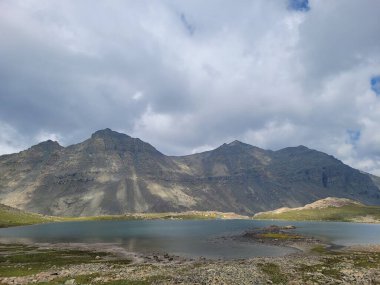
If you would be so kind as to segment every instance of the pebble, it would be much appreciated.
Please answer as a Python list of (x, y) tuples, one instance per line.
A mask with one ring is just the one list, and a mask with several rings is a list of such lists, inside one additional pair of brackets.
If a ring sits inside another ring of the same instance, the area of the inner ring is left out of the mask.
[(66, 280), (64, 284), (65, 285), (75, 285), (76, 283), (75, 279), (68, 279), (70, 280)]
[[(25, 285), (31, 283), (49, 282), (57, 278), (67, 278), (63, 285), (77, 285), (74, 276), (98, 273), (102, 275), (94, 279), (92, 283), (100, 282), (105, 283), (115, 280), (144, 280), (153, 276), (166, 276), (165, 280), (158, 284), (237, 284), (241, 285), (250, 284), (271, 284), (275, 283), (273, 278), (261, 270), (261, 264), (272, 263), (278, 265), (281, 271), (289, 280), (287, 284), (295, 285), (334, 284), (380, 284), (380, 262), (375, 258), (368, 255), (368, 260), (372, 262), (373, 268), (356, 267), (354, 262), (355, 254), (346, 255), (334, 264), (322, 267), (326, 258), (335, 258), (330, 256), (316, 255), (297, 255), (281, 257), (254, 258), (245, 260), (232, 260), (228, 261), (218, 260), (208, 260), (204, 258), (197, 260), (184, 259), (166, 254), (155, 253), (153, 258), (148, 261), (132, 264), (118, 265), (102, 262), (74, 265), (63, 267), (53, 267), (48, 271), (28, 276), (0, 278), (0, 284), (18, 284)], [(338, 281), (324, 272), (334, 268), (340, 270), (342, 276)], [(315, 271), (300, 273), (299, 268), (304, 265), (317, 267)], [(318, 273), (317, 268), (323, 269)], [(168, 260), (174, 258), (173, 263)]]

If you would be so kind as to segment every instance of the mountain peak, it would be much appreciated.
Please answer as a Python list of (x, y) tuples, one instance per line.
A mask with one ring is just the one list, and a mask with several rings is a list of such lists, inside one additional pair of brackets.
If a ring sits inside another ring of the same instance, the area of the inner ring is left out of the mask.
[(49, 139), (49, 140), (41, 142), (39, 144), (32, 146), (32, 149), (39, 150), (51, 151), (58, 150), (62, 148), (63, 148), (57, 141), (53, 141)]
[(222, 146), (228, 147), (232, 147), (237, 148), (235, 147), (242, 148), (251, 148), (255, 147), (249, 144), (245, 143), (244, 143), (238, 140), (235, 140), (227, 144), (225, 144)]
[(225, 152), (234, 152), (232, 153), (246, 151), (255, 148), (254, 146), (247, 144), (237, 140), (235, 140), (229, 143), (225, 143), (214, 150)]
[(242, 143), (242, 142), (238, 140), (234, 140), (233, 142), (227, 144), (230, 146), (246, 145), (244, 144), (246, 143)]
[(108, 128), (99, 130), (92, 134), (91, 139), (88, 140), (88, 146), (91, 151), (97, 151), (108, 150), (122, 152), (148, 152), (161, 154), (154, 147), (138, 138), (133, 138), (128, 135), (114, 131)]
[(309, 149), (309, 148), (303, 145), (298, 145), (300, 146), (294, 147), (300, 149), (306, 149), (304, 150), (308, 149)]
[(99, 130), (95, 132), (92, 134), (91, 138), (97, 138), (116, 137), (129, 137), (128, 135), (114, 131), (109, 128), (104, 128), (106, 129)]
[(303, 145), (299, 145), (299, 146), (290, 147), (286, 147), (281, 149), (276, 152), (280, 153), (296, 153), (309, 151), (313, 151), (313, 150)]
[(59, 144), (58, 142), (50, 140), (46, 140), (48, 141), (39, 142), (41, 143), (35, 145), (30, 148), (30, 150), (38, 152), (49, 153), (53, 153), (54, 151), (58, 151), (64, 148), (64, 147)]

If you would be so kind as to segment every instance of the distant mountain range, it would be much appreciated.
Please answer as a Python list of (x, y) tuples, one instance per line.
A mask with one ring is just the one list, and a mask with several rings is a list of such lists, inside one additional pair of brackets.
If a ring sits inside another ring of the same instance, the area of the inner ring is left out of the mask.
[(166, 212), (170, 211), (207, 210), (248, 214), (276, 209), (282, 207), (297, 207), (330, 196), (353, 199), (369, 205), (380, 205), (380, 178), (362, 172), (346, 165), (332, 156), (303, 146), (285, 148), (277, 151), (266, 150), (237, 141), (223, 145), (211, 151), (185, 156), (166, 156), (149, 144), (138, 139), (107, 129), (95, 132), (88, 140), (64, 148), (56, 142), (46, 141), (19, 153), (0, 156), (0, 203), (27, 211), (48, 215), (73, 216), (82, 216), (147, 212)]

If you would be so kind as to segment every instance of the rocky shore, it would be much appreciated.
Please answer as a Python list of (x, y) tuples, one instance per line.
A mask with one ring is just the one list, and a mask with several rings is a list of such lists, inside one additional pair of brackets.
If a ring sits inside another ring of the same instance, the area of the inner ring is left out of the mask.
[(236, 238), (244, 239), (249, 241), (280, 246), (287, 246), (299, 248), (299, 244), (308, 245), (319, 245), (324, 244), (322, 241), (313, 237), (301, 235), (293, 232), (296, 228), (296, 227), (292, 225), (284, 226), (280, 226), (272, 225), (267, 227), (261, 228), (256, 228), (246, 231), (240, 236)]
[(380, 284), (380, 246), (354, 247), (335, 250), (329, 249), (322, 243), (315, 239), (303, 237), (291, 232), (291, 228), (270, 227), (262, 229), (255, 229), (242, 234), (241, 238), (272, 244), (300, 247), (303, 251), (283, 257), (260, 257), (248, 259), (234, 260), (210, 260), (203, 258), (191, 259), (167, 254), (157, 253), (145, 254), (129, 252), (117, 245), (103, 244), (36, 244), (32, 245), (18, 244), (0, 244), (0, 284), (42, 284), (46, 285), (53, 284), (73, 285), (78, 284), (132, 284), (136, 285), (145, 284)]

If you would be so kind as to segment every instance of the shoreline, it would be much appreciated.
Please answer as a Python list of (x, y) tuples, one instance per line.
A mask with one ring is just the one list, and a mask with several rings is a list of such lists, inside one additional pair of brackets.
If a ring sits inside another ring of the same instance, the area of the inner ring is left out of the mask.
[[(42, 259), (40, 264), (17, 262), (13, 265), (6, 260), (0, 266), (0, 284), (18, 285), (42, 283), (52, 285), (64, 284), (68, 285), (91, 284), (118, 284), (124, 280), (129, 284), (257, 284), (334, 284), (338, 283), (353, 284), (378, 284), (380, 280), (380, 245), (346, 247), (337, 249), (330, 245), (307, 242), (294, 242), (291, 246), (299, 251), (279, 257), (256, 257), (241, 259), (209, 259), (204, 257), (194, 258), (186, 258), (165, 253), (142, 253), (129, 251), (115, 243), (35, 243), (31, 242), (24, 244), (0, 243), (0, 260), (12, 256), (37, 256), (43, 254), (47, 254), (55, 256), (52, 260), (60, 258), (74, 258), (72, 263), (54, 265), (53, 261)], [(17, 268), (24, 268), (20, 276), (10, 274)], [(78, 258), (89, 257), (78, 263)], [(40, 265), (45, 262), (49, 262), (45, 267)], [(32, 272), (37, 265), (37, 272)]]
[[(209, 216), (189, 217), (187, 216), (188, 212), (179, 212), (177, 213), (159, 213), (160, 217), (152, 217), (152, 215), (156, 215), (158, 213), (134, 214), (120, 215), (111, 216), (113, 215), (77, 217), (70, 217), (48, 216), (50, 220), (32, 223), (0, 225), (0, 230), (8, 228), (39, 225), (46, 224), (57, 223), (80, 222), (88, 222), (111, 221), (150, 221), (173, 220), (181, 221), (190, 220), (241, 220), (260, 221), (287, 222), (291, 223), (296, 222), (311, 222), (334, 223), (352, 223), (357, 224), (380, 225), (380, 220), (375, 220), (367, 219), (364, 217), (351, 220), (329, 220), (307, 219), (303, 220), (293, 219), (286, 219), (258, 218), (247, 216), (242, 216), (238, 215), (225, 217), (215, 217)], [(222, 213), (226, 215), (230, 213)]]

